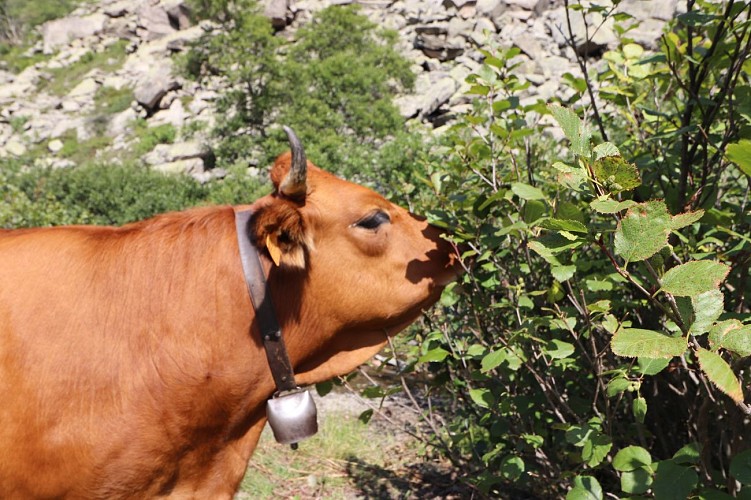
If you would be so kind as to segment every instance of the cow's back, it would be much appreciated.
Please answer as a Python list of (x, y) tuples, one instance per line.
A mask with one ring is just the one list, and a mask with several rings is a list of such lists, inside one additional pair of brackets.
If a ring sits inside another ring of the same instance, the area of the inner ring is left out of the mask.
[[(231, 213), (217, 216), (199, 211), (192, 221), (163, 220), (121, 229), (82, 227), (54, 228), (0, 233), (0, 417), (0, 493), (16, 498), (71, 496), (118, 497), (141, 491), (150, 495), (170, 490), (172, 481), (191, 468), (186, 464), (202, 460), (201, 445), (211, 449), (227, 430), (216, 425), (229, 421), (236, 408), (247, 404), (243, 390), (254, 377), (250, 366), (223, 374), (221, 353), (252, 352), (253, 345), (237, 345), (237, 340), (217, 338), (216, 332), (248, 329), (247, 319), (231, 312), (249, 308), (239, 306), (228, 282), (243, 286), (237, 267), (234, 233), (214, 234), (211, 218), (226, 219)], [(218, 402), (212, 395), (229, 393), (235, 398)], [(210, 245), (202, 242), (211, 235)], [(196, 467), (206, 471), (206, 463)], [(240, 341), (250, 342), (246, 334)]]

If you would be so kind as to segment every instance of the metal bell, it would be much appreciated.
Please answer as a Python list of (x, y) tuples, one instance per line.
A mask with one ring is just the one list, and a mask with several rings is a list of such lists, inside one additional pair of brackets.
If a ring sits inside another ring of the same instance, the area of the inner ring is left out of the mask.
[(292, 391), (275, 394), (272, 399), (267, 401), (267, 417), (276, 441), (282, 444), (292, 444), (294, 449), (296, 443), (317, 433), (318, 427), (316, 406), (311, 394), (306, 390), (298, 388)]

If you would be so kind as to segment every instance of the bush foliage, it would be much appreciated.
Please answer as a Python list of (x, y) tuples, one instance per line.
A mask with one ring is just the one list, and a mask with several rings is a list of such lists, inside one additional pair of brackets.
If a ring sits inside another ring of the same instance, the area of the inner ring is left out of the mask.
[(306, 146), (307, 155), (336, 172), (349, 176), (371, 171), (378, 162), (376, 147), (405, 135), (404, 122), (391, 100), (394, 90), (411, 88), (414, 78), (407, 60), (395, 51), (396, 33), (379, 28), (358, 13), (357, 6), (335, 6), (321, 10), (310, 22), (299, 29), (293, 42), (286, 44), (274, 34), (268, 19), (259, 14), (255, 1), (196, 1), (196, 11), (221, 21), (224, 29), (218, 34), (209, 34), (197, 43), (183, 61), (184, 70), (195, 78), (213, 74), (224, 77), (232, 89), (221, 96), (217, 107), (224, 118), (217, 125), (213, 134), (219, 138), (217, 161), (221, 166), (252, 163), (265, 165), (287, 148), (286, 136), (281, 130), (281, 125), (291, 126)]
[[(423, 176), (426, 185), (413, 198), (414, 206), (428, 208), (432, 222), (454, 230), (454, 240), (466, 246), (464, 281), (443, 294), (441, 312), (427, 322), (429, 329), (415, 334), (419, 346), (409, 367), (430, 373), (429, 395), (449, 406), (443, 411), (424, 414), (436, 448), (467, 472), (482, 493), (511, 497), (594, 498), (650, 494), (657, 498), (751, 496), (751, 406), (749, 402), (751, 339), (748, 274), (751, 252), (748, 205), (751, 116), (748, 112), (750, 49), (749, 3), (687, 2), (688, 11), (672, 21), (658, 51), (650, 55), (629, 39), (629, 16), (596, 6), (571, 5), (570, 9), (599, 10), (615, 18), (622, 44), (603, 56), (606, 64), (581, 76), (565, 75), (575, 94), (565, 105), (523, 104), (518, 95), (527, 85), (514, 76), (516, 49), (486, 51), (483, 67), (468, 78), (476, 107), (446, 135), (440, 161), (428, 161)], [(550, 114), (567, 138), (565, 150), (542, 138), (541, 117)]]

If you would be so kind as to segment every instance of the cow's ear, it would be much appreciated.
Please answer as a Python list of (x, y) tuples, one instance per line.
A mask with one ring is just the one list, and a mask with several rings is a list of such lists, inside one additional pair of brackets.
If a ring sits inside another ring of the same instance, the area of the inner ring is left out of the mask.
[(294, 203), (277, 197), (274, 202), (259, 209), (253, 219), (253, 228), (256, 243), (259, 249), (265, 249), (269, 256), (276, 265), (282, 267), (304, 269), (306, 265), (306, 255), (311, 249), (311, 239), (299, 209)]

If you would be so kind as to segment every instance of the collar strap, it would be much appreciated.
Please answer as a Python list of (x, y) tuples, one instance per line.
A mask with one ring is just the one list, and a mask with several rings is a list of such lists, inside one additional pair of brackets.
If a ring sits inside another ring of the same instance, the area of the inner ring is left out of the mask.
[(255, 320), (260, 330), (262, 343), (264, 347), (270, 368), (278, 393), (296, 389), (294, 375), (282, 336), (282, 332), (275, 313), (270, 291), (257, 249), (251, 242), (249, 227), (252, 211), (248, 210), (235, 213), (236, 229), (241, 261), (247, 286), (252, 304), (255, 310)]

